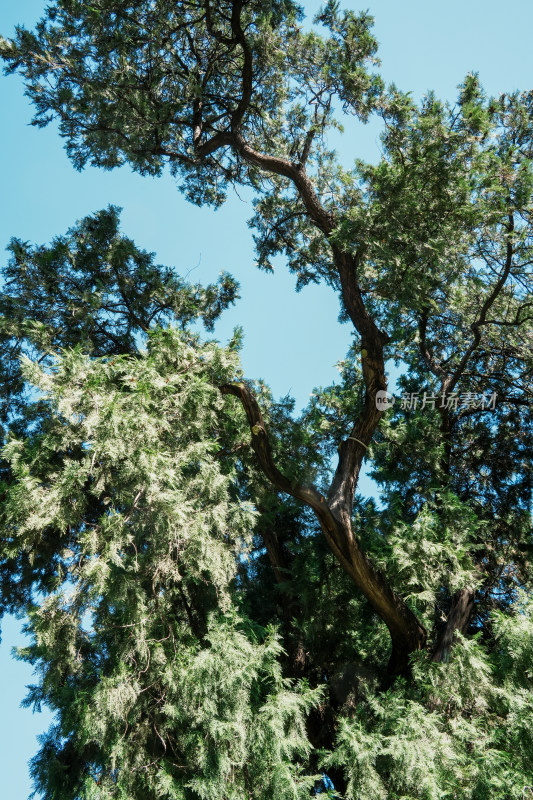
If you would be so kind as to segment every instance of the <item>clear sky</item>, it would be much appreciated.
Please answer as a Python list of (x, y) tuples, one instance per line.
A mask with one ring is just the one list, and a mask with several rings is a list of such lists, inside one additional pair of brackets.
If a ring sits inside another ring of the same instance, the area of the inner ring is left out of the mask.
[[(220, 270), (227, 269), (241, 282), (241, 301), (221, 319), (215, 335), (225, 342), (236, 324), (243, 325), (245, 333), (243, 364), (248, 378), (263, 378), (278, 396), (291, 393), (302, 407), (315, 386), (329, 384), (336, 376), (335, 363), (344, 356), (350, 341), (349, 327), (337, 324), (338, 300), (328, 289), (311, 286), (296, 295), (293, 278), (281, 267), (271, 276), (255, 269), (251, 233), (246, 224), (252, 210), (249, 196), (234, 197), (218, 212), (195, 208), (184, 201), (171, 178), (151, 179), (133, 175), (126, 167), (109, 173), (90, 168), (78, 174), (68, 161), (54, 126), (41, 130), (29, 126), (31, 110), (18, 77), (0, 77), (0, 102), (4, 112), (0, 133), (0, 165), (2, 180), (0, 227), (0, 254), (12, 235), (39, 244), (63, 233), (78, 219), (111, 203), (123, 207), (122, 229), (143, 248), (156, 252), (159, 263), (174, 266), (182, 276), (190, 271), (191, 281), (214, 282)], [(449, 0), (440, 3), (427, 0), (369, 0), (362, 6), (374, 16), (384, 79), (419, 98), (430, 88), (441, 98), (454, 101), (457, 86), (468, 71), (477, 70), (488, 93), (533, 89), (533, 51), (531, 44), (533, 5), (530, 0), (516, 0), (505, 9), (497, 0)], [(37, 751), (36, 734), (47, 727), (51, 717), (18, 708), (27, 684), (32, 681), (30, 669), (10, 658), (11, 647), (23, 642), (17, 621), (9, 620), (3, 624), (3, 639), (0, 649), (0, 795), (7, 800), (25, 800), (31, 790), (26, 761)], [(345, 165), (356, 157), (374, 160), (379, 153), (378, 128), (350, 126), (338, 147)], [(16, 22), (32, 28), (47, 4), (42, 0), (0, 0), (0, 34), (9, 37)], [(321, 4), (311, 0), (303, 5), (311, 16)], [(343, 4), (360, 11), (360, 4), (349, 0)]]

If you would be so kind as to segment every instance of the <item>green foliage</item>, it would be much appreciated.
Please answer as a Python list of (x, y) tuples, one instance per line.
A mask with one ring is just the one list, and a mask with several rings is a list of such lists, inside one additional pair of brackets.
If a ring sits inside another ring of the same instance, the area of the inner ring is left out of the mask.
[(54, 538), (55, 558), (41, 588), (47, 595), (31, 604), (28, 627), (33, 641), (19, 655), (37, 666), (40, 682), (30, 689), (27, 702), (39, 706), (44, 701), (59, 717), (45, 737), (31, 769), (38, 784), (48, 797), (162, 797), (241, 798), (253, 784), (263, 787), (257, 797), (305, 797), (310, 782), (300, 774), (309, 749), (303, 720), (317, 692), (291, 686), (281, 673), (279, 641), (273, 632), (261, 632), (261, 642), (248, 622), (237, 613), (234, 583), (237, 557), (249, 545), (254, 521), (253, 507), (235, 496), (235, 471), (224, 453), (243, 426), (242, 412), (220, 395), (217, 385), (238, 375), (237, 355), (211, 344), (203, 345), (173, 329), (156, 328), (148, 337), (148, 351), (134, 356), (93, 359), (76, 350), (67, 351), (48, 373), (27, 360), (23, 372), (48, 399), (50, 411), (44, 431), (25, 442), (12, 438), (3, 450), (15, 478), (2, 507), (2, 529), (8, 554), (38, 550), (41, 540)]
[[(27, 704), (47, 704), (57, 715), (32, 766), (36, 789), (47, 800), (152, 798), (278, 800), (310, 797), (318, 771), (326, 768), (346, 800), (526, 800), (533, 792), (532, 465), (533, 96), (531, 92), (487, 98), (476, 75), (466, 75), (453, 108), (430, 94), (419, 104), (375, 74), (377, 48), (370, 15), (343, 11), (330, 0), (305, 31), (300, 8), (290, 0), (199, 2), (54, 0), (34, 33), (18, 28), (13, 41), (0, 40), (7, 71), (23, 73), (38, 127), (56, 119), (75, 167), (128, 165), (142, 174), (159, 175), (167, 165), (192, 203), (220, 205), (231, 186), (251, 186), (256, 193), (252, 226), (259, 266), (268, 270), (281, 253), (301, 286), (322, 281), (340, 295), (340, 321), (352, 321), (357, 335), (333, 386), (318, 388), (299, 419), (290, 398), (275, 400), (262, 380), (244, 384), (255, 391), (265, 427), (273, 461), (289, 486), (314, 487), (309, 507), (275, 489), (249, 446), (250, 428), (235, 395), (221, 395), (220, 385), (242, 378), (237, 355), (242, 331), (225, 350), (190, 333), (191, 323), (200, 317), (208, 329), (238, 293), (230, 275), (206, 288), (185, 283), (120, 234), (114, 207), (87, 218), (45, 248), (13, 240), (0, 303), (0, 418), (5, 430), (0, 492), (0, 593), (3, 608), (26, 614), (31, 643), (18, 654), (38, 669)], [(375, 164), (340, 165), (328, 142), (328, 132), (341, 126), (335, 115), (382, 118), (382, 158)], [(419, 401), (376, 414), (375, 393), (384, 387), (385, 358), (402, 366), (400, 392)], [(410, 616), (418, 627), (400, 678), (386, 673), (389, 656)], [(380, 502), (353, 496), (361, 467), (353, 440), (381, 490)], [(315, 516), (310, 507), (329, 503), (330, 518)], [(483, 395), (498, 398), (492, 408), (470, 402)]]
[(434, 612), (444, 613), (439, 601), (439, 594), (447, 592), (450, 596), (465, 586), (474, 587), (479, 580), (471, 558), (475, 553), (475, 539), (484, 535), (479, 531), (480, 522), (468, 507), (463, 506), (456, 497), (438, 495), (434, 500), (426, 502), (418, 514), (408, 523), (399, 515), (393, 520), (387, 532), (383, 563), (395, 586), (411, 599), (425, 623), (430, 626)]
[[(325, 768), (338, 765), (344, 769), (347, 781), (346, 799), (353, 800), (362, 796), (374, 800), (383, 798), (433, 800), (458, 797), (479, 800), (484, 797), (521, 798), (531, 785), (533, 744), (530, 734), (533, 709), (530, 693), (512, 686), (502, 662), (510, 658), (514, 661), (513, 641), (520, 641), (530, 660), (533, 654), (530, 641), (531, 611), (529, 602), (527, 611), (518, 607), (514, 616), (505, 615), (507, 631), (498, 635), (499, 651), (490, 653), (477, 641), (459, 640), (449, 664), (428, 664), (425, 657), (418, 658), (414, 666), (416, 682), (409, 686), (402, 682), (381, 695), (369, 694), (363, 698), (353, 717), (341, 721), (335, 750), (324, 759)], [(529, 638), (523, 639), (524, 627), (528, 630)]]
[(50, 246), (33, 247), (28, 243), (13, 239), (8, 248), (11, 256), (2, 273), (4, 286), (0, 301), (0, 345), (2, 398), (0, 402), (0, 421), (13, 425), (15, 416), (27, 414), (27, 402), (18, 359), (22, 355), (44, 360), (58, 348), (82, 345), (85, 350), (97, 356), (136, 353), (139, 338), (155, 325), (172, 319), (183, 328), (199, 317), (210, 331), (216, 319), (236, 299), (238, 286), (228, 274), (223, 272), (217, 284), (204, 287), (189, 284), (176, 276), (173, 270), (154, 264), (154, 255), (141, 250), (119, 231), (119, 209), (110, 207), (82, 220), (64, 236), (56, 237)]

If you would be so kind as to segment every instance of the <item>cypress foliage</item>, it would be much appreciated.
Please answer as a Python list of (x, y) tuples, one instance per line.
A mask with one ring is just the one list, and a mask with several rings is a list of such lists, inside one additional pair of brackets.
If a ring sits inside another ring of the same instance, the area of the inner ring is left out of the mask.
[[(57, 716), (31, 765), (37, 793), (47, 800), (137, 799), (282, 800), (324, 794), (349, 800), (525, 800), (533, 796), (532, 416), (533, 106), (531, 91), (487, 98), (476, 75), (466, 75), (454, 108), (429, 93), (420, 105), (379, 77), (371, 18), (327, 1), (311, 31), (301, 26), (302, 10), (289, 0), (162, 1), (54, 0), (34, 32), (18, 29), (13, 40), (0, 39), (7, 72), (22, 72), (41, 127), (56, 118), (75, 167), (128, 165), (142, 174), (159, 175), (167, 166), (190, 201), (218, 206), (232, 187), (250, 186), (257, 194), (252, 224), (260, 268), (271, 269), (273, 256), (284, 255), (298, 287), (321, 281), (339, 294), (342, 320), (353, 325), (354, 343), (340, 365), (339, 383), (318, 389), (298, 419), (290, 397), (276, 402), (265, 384), (243, 375), (238, 362), (239, 331), (226, 349), (191, 333), (191, 322), (201, 318), (208, 329), (237, 295), (238, 285), (226, 274), (213, 287), (190, 286), (120, 234), (117, 208), (85, 219), (45, 248), (13, 240), (0, 307), (0, 416), (4, 443), (0, 465), (0, 593), (3, 609), (26, 614), (30, 644), (18, 654), (38, 669), (26, 703), (49, 706)], [(339, 125), (334, 110), (365, 122), (374, 113), (384, 122), (380, 163), (342, 167), (328, 145), (328, 132)], [(387, 400), (386, 358), (402, 363), (401, 396), (393, 406)], [(362, 499), (356, 491), (364, 459), (381, 489), (380, 502)]]
[(236, 562), (248, 549), (254, 525), (254, 507), (237, 497), (234, 467), (224, 454), (243, 434), (243, 414), (235, 402), (225, 402), (216, 386), (239, 372), (236, 352), (202, 344), (174, 329), (156, 328), (149, 336), (145, 353), (94, 359), (75, 349), (67, 352), (46, 371), (26, 360), (22, 372), (46, 399), (49, 411), (40, 431), (24, 440), (12, 438), (3, 450), (13, 475), (2, 508), (2, 527), (7, 555), (26, 551), (29, 561), (43, 539), (54, 542), (54, 555), (44, 582), (47, 594), (29, 605), (27, 629), (33, 642), (18, 655), (36, 666), (40, 681), (30, 689), (26, 703), (38, 707), (44, 702), (58, 715), (31, 767), (37, 785), (48, 797), (164, 797), (241, 798), (253, 791), (256, 797), (307, 797), (311, 780), (301, 773), (309, 755), (304, 716), (319, 695), (302, 685), (295, 687), (282, 675), (279, 658), (281, 645), (274, 631), (261, 628), (239, 610), (235, 586)]

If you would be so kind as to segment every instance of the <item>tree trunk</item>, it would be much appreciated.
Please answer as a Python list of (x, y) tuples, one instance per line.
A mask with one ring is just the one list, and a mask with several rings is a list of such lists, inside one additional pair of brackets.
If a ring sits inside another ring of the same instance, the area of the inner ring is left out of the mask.
[(474, 606), (475, 593), (473, 589), (466, 587), (456, 593), (453, 597), (450, 610), (445, 624), (437, 639), (433, 652), (431, 661), (436, 662), (448, 662), (451, 649), (457, 630), (462, 634), (466, 633), (470, 620)]
[(276, 581), (280, 587), (279, 596), (285, 628), (287, 653), (289, 660), (291, 677), (301, 677), (305, 673), (306, 657), (304, 642), (295, 622), (298, 618), (302, 616), (301, 607), (290, 583), (290, 558), (274, 530), (267, 528), (260, 531)]

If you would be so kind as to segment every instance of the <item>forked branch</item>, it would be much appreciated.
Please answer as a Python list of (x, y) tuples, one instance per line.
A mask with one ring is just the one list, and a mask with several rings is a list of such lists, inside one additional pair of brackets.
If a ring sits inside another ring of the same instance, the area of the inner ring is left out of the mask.
[(220, 390), (223, 394), (236, 396), (241, 402), (247, 417), (252, 437), (252, 446), (256, 454), (260, 467), (266, 476), (280, 491), (287, 493), (307, 504), (314, 512), (331, 549), (343, 568), (366, 597), (372, 607), (389, 628), (393, 647), (388, 669), (392, 674), (405, 673), (408, 669), (408, 654), (425, 646), (426, 632), (413, 613), (399, 596), (395, 594), (383, 575), (375, 569), (362, 550), (352, 530), (350, 513), (339, 516), (325, 497), (313, 486), (308, 486), (288, 479), (275, 465), (267, 430), (258, 404), (252, 392), (244, 383), (221, 385)]

